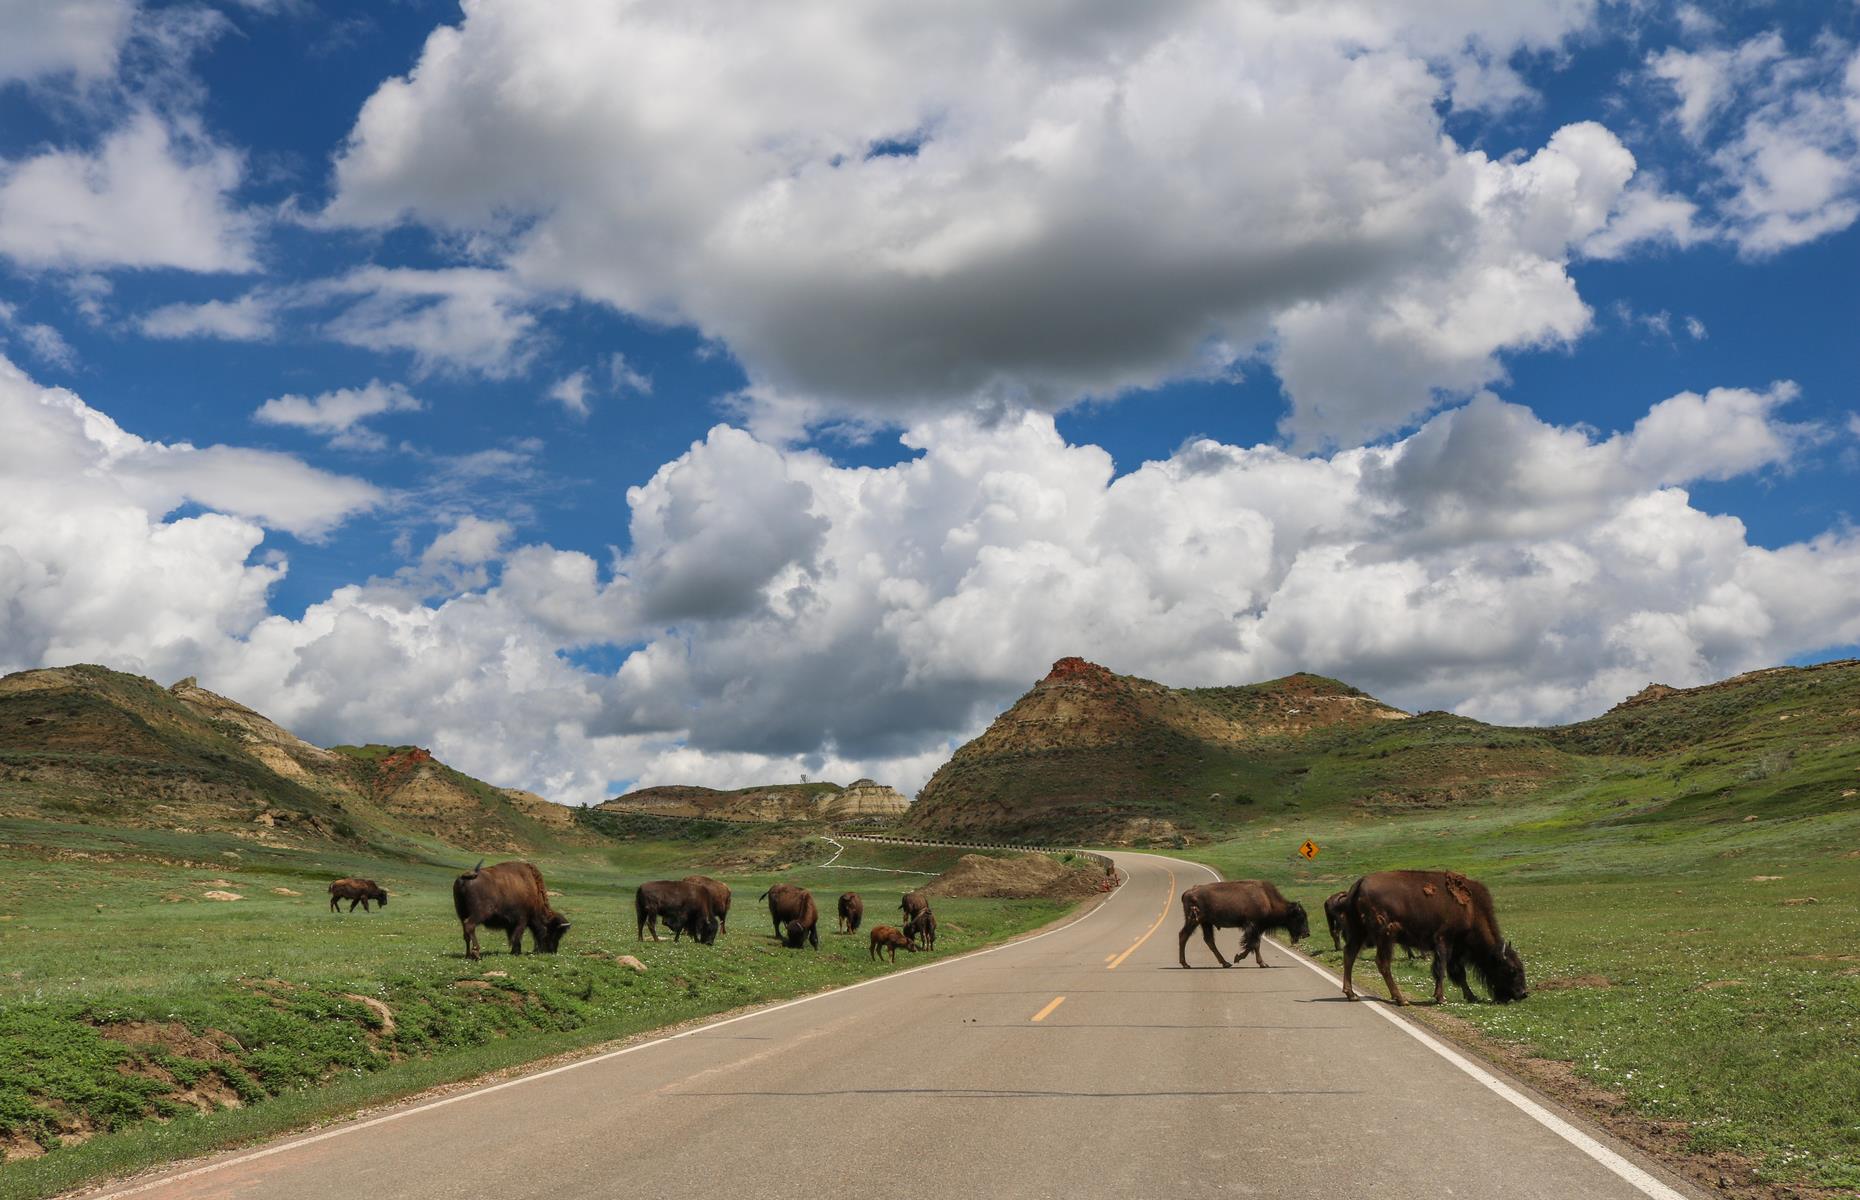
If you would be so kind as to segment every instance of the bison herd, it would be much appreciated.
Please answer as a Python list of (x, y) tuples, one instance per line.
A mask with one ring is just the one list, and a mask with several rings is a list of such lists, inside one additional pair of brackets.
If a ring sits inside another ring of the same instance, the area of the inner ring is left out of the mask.
[[(1396, 1005), (1408, 1003), (1390, 969), (1394, 949), (1431, 954), (1435, 1003), (1441, 1003), (1450, 978), (1469, 1002), (1475, 999), (1466, 976), (1470, 968), (1501, 1005), (1528, 996), (1523, 961), (1500, 931), (1490, 891), (1479, 882), (1454, 871), (1393, 870), (1368, 874), (1325, 900), (1324, 913), (1333, 942), (1344, 954), (1343, 995), (1354, 1001), (1353, 969), (1363, 948), (1374, 945), (1378, 968)], [(1197, 928), (1221, 967), (1231, 967), (1251, 956), (1257, 967), (1265, 967), (1260, 944), (1267, 931), (1283, 931), (1294, 943), (1310, 935), (1306, 910), (1267, 881), (1241, 879), (1186, 888), (1181, 897), (1184, 920), (1178, 939), (1178, 961), (1187, 968), (1186, 944)], [(476, 932), (479, 927), (505, 932), (511, 955), (520, 954), (526, 931), (536, 952), (554, 954), (572, 923), (551, 907), (541, 872), (529, 862), (511, 861), (484, 868), (483, 862), (454, 880), (453, 897), (468, 959), (481, 957)], [(676, 943), (686, 936), (707, 947), (726, 929), (732, 890), (722, 882), (700, 874), (642, 883), (635, 892), (636, 938), (659, 941), (661, 921)], [(819, 947), (819, 909), (807, 888), (777, 882), (757, 898), (767, 903), (774, 936), (787, 948)], [(900, 897), (901, 926), (877, 925), (869, 933), (869, 958), (935, 950), (937, 920), (923, 891)], [(372, 880), (350, 877), (329, 884), (331, 912), (344, 900), (369, 912), (371, 903), (386, 907), (389, 894)], [(863, 924), (864, 901), (850, 890), (838, 898), (839, 931), (853, 935)], [(1241, 947), (1230, 962), (1217, 947), (1216, 929), (1240, 929)]]
[[(540, 871), (531, 862), (511, 861), (486, 867), (481, 863), (454, 879), (453, 896), (468, 959), (479, 960), (478, 927), (506, 932), (510, 954), (521, 955), (524, 933), (530, 933), (536, 953), (554, 954), (572, 923), (553, 909)], [(661, 922), (677, 943), (687, 934), (698, 944), (709, 946), (726, 930), (732, 890), (720, 881), (700, 874), (681, 879), (643, 882), (635, 892), (636, 938), (659, 941)], [(757, 898), (767, 901), (775, 937), (790, 949), (819, 948), (818, 909), (810, 891), (791, 884), (777, 883)], [(926, 896), (915, 891), (901, 896), (902, 929), (884, 924), (870, 931), (870, 957), (876, 961), (887, 948), (894, 963), (897, 949), (934, 951), (937, 921)], [(370, 912), (370, 902), (386, 907), (389, 894), (371, 879), (345, 878), (329, 884), (330, 908), (334, 913), (343, 899)], [(857, 933), (863, 921), (864, 902), (856, 892), (845, 892), (838, 899), (840, 932)]]
[[(1446, 979), (1451, 978), (1469, 1002), (1476, 1000), (1466, 978), (1469, 967), (1500, 1004), (1528, 997), (1523, 961), (1500, 932), (1490, 891), (1481, 883), (1454, 871), (1393, 870), (1368, 874), (1326, 900), (1323, 908), (1334, 945), (1344, 952), (1343, 996), (1354, 1001), (1353, 968), (1365, 946), (1375, 946), (1377, 967), (1395, 1004), (1408, 1003), (1390, 969), (1395, 947), (1431, 954), (1435, 1003), (1443, 1002)], [(1266, 931), (1282, 930), (1294, 943), (1310, 934), (1304, 906), (1286, 899), (1270, 881), (1247, 880), (1198, 885), (1182, 893), (1184, 921), (1178, 940), (1178, 959), (1187, 968), (1186, 946), (1197, 925), (1216, 959), (1226, 968), (1252, 955), (1257, 966), (1264, 967), (1259, 944)], [(1240, 928), (1242, 947), (1231, 963), (1222, 956), (1213, 939), (1216, 928)]]

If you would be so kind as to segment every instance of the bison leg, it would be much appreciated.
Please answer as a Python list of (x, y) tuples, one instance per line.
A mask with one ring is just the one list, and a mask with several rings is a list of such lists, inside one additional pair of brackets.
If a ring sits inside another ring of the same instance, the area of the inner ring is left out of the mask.
[(1354, 1000), (1358, 997), (1353, 986), (1353, 968), (1361, 947), (1361, 942), (1353, 932), (1347, 937), (1343, 955), (1343, 986), (1342, 993), (1346, 1000)]
[(1241, 957), (1248, 953), (1253, 955), (1256, 967), (1262, 968), (1266, 967), (1261, 949), (1261, 940), (1263, 936), (1263, 928), (1258, 926), (1247, 926), (1243, 934), (1243, 941), (1244, 949)]
[(1378, 971), (1382, 976), (1388, 988), (1391, 1000), (1398, 1006), (1404, 1006), (1408, 1003), (1392, 973), (1392, 964), (1394, 944), (1389, 938), (1385, 937), (1378, 942), (1376, 959)]
[(331, 912), (339, 912), (340, 897), (332, 895), (330, 898), (329, 907)]
[(1444, 991), (1447, 974), (1449, 953), (1445, 939), (1437, 936), (1433, 948), (1432, 972), (1434, 981), (1434, 1004), (1439, 1005), (1444, 1002)]
[(475, 934), (477, 922), (469, 917), (462, 920), (462, 925), (466, 956), (473, 961), (480, 959), (480, 950)]
[(1477, 997), (1470, 988), (1466, 975), (1465, 962), (1463, 956), (1457, 952), (1450, 952), (1447, 956), (1447, 971), (1452, 981), (1460, 988), (1466, 1003), (1477, 1003)]
[(818, 950), (819, 944), (817, 924), (808, 928), (808, 935), (812, 949)]
[(509, 946), (509, 953), (514, 956), (520, 956), (522, 952), (521, 947), (525, 926), (521, 925), (516, 925), (507, 932), (507, 938)]
[(1218, 949), (1214, 935), (1215, 926), (1212, 922), (1204, 920), (1200, 926), (1206, 944), (1224, 969), (1235, 965), (1223, 957)]

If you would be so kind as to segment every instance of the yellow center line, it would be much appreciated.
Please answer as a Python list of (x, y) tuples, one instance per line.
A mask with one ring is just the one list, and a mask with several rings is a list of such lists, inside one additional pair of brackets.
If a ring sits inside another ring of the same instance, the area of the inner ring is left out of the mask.
[(1169, 915), (1171, 904), (1175, 897), (1175, 876), (1171, 870), (1169, 874), (1169, 887), (1159, 916), (1149, 929), (1133, 944), (1109, 963), (1106, 970), (1114, 970), (1151, 937)]
[(1107, 963), (1117, 957), (1118, 952), (1114, 951), (1105, 956), (1104, 961)]
[(1043, 1020), (1061, 1005), (1065, 1001), (1066, 997), (1062, 995), (1055, 998), (1031, 1018), (1032, 1022), (1039, 1022)]

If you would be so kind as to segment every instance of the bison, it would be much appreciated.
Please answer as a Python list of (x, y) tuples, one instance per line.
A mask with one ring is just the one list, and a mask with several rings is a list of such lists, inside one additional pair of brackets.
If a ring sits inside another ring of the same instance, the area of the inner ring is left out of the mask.
[(846, 933), (855, 933), (860, 927), (863, 917), (863, 900), (857, 893), (848, 891), (839, 897), (838, 904), (840, 931)]
[(1446, 978), (1451, 977), (1470, 1003), (1476, 1000), (1465, 976), (1469, 964), (1500, 1005), (1528, 997), (1524, 965), (1518, 954), (1500, 932), (1490, 891), (1482, 883), (1453, 871), (1396, 870), (1375, 873), (1358, 879), (1347, 895), (1343, 913), (1345, 931), (1343, 995), (1350, 1000), (1358, 998), (1351, 978), (1356, 957), (1365, 945), (1375, 943), (1377, 966), (1396, 1005), (1408, 1003), (1389, 969), (1395, 945), (1433, 953), (1434, 1001), (1443, 1003)]
[(699, 885), (707, 890), (711, 898), (712, 909), (719, 922), (718, 933), (727, 932), (727, 920), (731, 902), (731, 889), (721, 882), (704, 875), (691, 875), (684, 878), (683, 882)]
[(385, 908), (388, 901), (388, 893), (371, 879), (348, 877), (333, 882), (329, 885), (330, 911), (336, 912), (340, 901), (349, 900), (349, 911), (353, 912), (358, 903), (368, 913), (370, 900)]
[(906, 926), (920, 913), (929, 909), (929, 901), (927, 896), (920, 891), (902, 894), (900, 905), (900, 910), (903, 916)]
[(911, 936), (895, 927), (881, 924), (870, 932), (869, 948), (870, 956), (873, 960), (878, 960), (882, 949), (889, 949), (890, 960), (894, 965), (897, 950), (901, 948), (914, 953), (917, 948)]
[[(1209, 949), (1225, 969), (1252, 954), (1258, 967), (1266, 967), (1259, 947), (1266, 930), (1283, 929), (1294, 943), (1309, 935), (1308, 919), (1302, 904), (1286, 900), (1271, 882), (1252, 880), (1207, 883), (1184, 890), (1181, 899), (1185, 920), (1178, 937), (1178, 956), (1181, 967), (1187, 968), (1185, 948), (1190, 935), (1198, 925)], [(1215, 946), (1214, 929), (1235, 927), (1242, 929), (1242, 948), (1230, 964)]]
[(660, 880), (642, 883), (635, 893), (636, 935), (641, 941), (649, 928), (655, 941), (659, 941), (658, 920), (663, 919), (677, 941), (688, 931), (699, 944), (712, 945), (720, 929), (721, 921), (715, 910), (714, 897), (710, 889), (697, 882)]
[(486, 868), (481, 863), (472, 870), (457, 877), (453, 886), (455, 909), (462, 925), (467, 957), (476, 961), (481, 956), (475, 930), (480, 926), (506, 932), (511, 955), (520, 954), (524, 931), (532, 933), (536, 952), (554, 954), (571, 923), (550, 906), (541, 872), (528, 861), (509, 861)]
[(757, 898), (767, 900), (775, 934), (788, 948), (799, 948), (805, 942), (811, 942), (812, 947), (817, 950), (819, 946), (817, 929), (818, 911), (814, 900), (809, 890), (785, 883), (777, 883)]
[(905, 929), (906, 934), (914, 938), (921, 949), (928, 951), (933, 950), (935, 945), (937, 926), (936, 918), (932, 910), (927, 907), (910, 920)]

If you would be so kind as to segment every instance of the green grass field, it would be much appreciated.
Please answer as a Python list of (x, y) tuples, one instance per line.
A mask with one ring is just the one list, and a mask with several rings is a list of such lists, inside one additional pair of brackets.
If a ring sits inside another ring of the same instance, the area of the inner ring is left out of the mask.
[[(1503, 927), (1525, 959), (1534, 994), (1522, 1004), (1467, 1006), (1449, 983), (1446, 1011), (1537, 1057), (1558, 1060), (1651, 1120), (1672, 1123), (1691, 1151), (1742, 1155), (1761, 1179), (1860, 1189), (1860, 806), (1826, 802), (1858, 783), (1850, 754), (1828, 756), (1821, 771), (1805, 751), (1804, 765), (1774, 792), (1726, 764), (1703, 763), (1683, 779), (1602, 778), (1526, 799), (1499, 799), (1406, 816), (1328, 804), (1264, 813), (1233, 839), (1174, 852), (1212, 864), (1228, 877), (1272, 879), (1313, 914), (1314, 937), (1302, 947), (1341, 971), (1323, 924), (1321, 901), (1363, 872), (1396, 867), (1452, 867), (1491, 885)], [(1407, 964), (1397, 955), (1398, 977), (1411, 998), (1432, 999), (1431, 975), (1424, 959)], [(1371, 953), (1356, 964), (1357, 989), (1374, 997), (1385, 995)], [(1310, 864), (1295, 851), (1307, 836), (1323, 848)]]
[[(869, 962), (864, 937), (832, 934), (834, 899), (846, 889), (866, 896), (869, 928), (894, 911), (898, 894), (927, 876), (807, 866), (832, 856), (825, 842), (793, 839), (796, 867), (778, 874), (719, 875), (736, 891), (730, 930), (712, 947), (635, 941), (631, 888), (643, 879), (683, 876), (720, 844), (742, 840), (727, 831), (689, 843), (647, 838), (539, 865), (573, 925), (558, 956), (508, 956), (500, 934), (482, 934), (483, 961), (465, 960), (449, 887), (458, 866), (266, 850), (234, 838), (0, 821), (0, 1142), (15, 1160), (0, 1168), (0, 1198), (39, 1197), (92, 1178), (255, 1138), (444, 1082), (717, 1012), (867, 978), (895, 968)], [(939, 958), (1036, 927), (1065, 912), (1056, 902), (939, 900)], [(812, 888), (822, 908), (820, 951), (781, 949), (755, 896), (779, 877)], [(385, 911), (330, 914), (326, 881), (346, 873), (375, 877), (394, 897)], [(840, 864), (924, 871), (950, 866), (957, 853), (849, 844)], [(634, 954), (649, 968), (642, 974), (614, 961)], [(204, 900), (207, 890), (238, 893), (240, 901)]]

